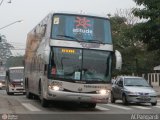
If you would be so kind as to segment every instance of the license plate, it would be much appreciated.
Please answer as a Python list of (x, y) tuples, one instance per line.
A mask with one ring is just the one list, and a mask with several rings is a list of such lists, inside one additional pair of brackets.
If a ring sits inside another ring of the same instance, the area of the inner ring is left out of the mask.
[(146, 101), (150, 101), (152, 99), (147, 96), (143, 96), (142, 95), (141, 100)]

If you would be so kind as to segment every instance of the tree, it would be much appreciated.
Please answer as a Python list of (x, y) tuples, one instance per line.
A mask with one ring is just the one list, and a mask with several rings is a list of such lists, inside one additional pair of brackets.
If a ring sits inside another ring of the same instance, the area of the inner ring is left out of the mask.
[(5, 64), (7, 60), (7, 58), (8, 58), (12, 55), (11, 50), (11, 48), (14, 48), (11, 44), (7, 42), (6, 37), (4, 35), (0, 35), (1, 40), (0, 45), (0, 62), (2, 62), (2, 64)]
[(147, 44), (148, 50), (160, 50), (160, 18), (160, 0), (134, 0), (137, 5), (142, 6), (143, 4), (143, 9), (142, 7), (138, 8), (136, 8), (133, 10), (133, 14), (138, 17), (142, 19), (146, 19), (146, 21), (141, 23), (136, 24), (134, 27), (135, 36), (137, 39), (142, 41)]
[[(136, 41), (130, 37), (132, 33), (130, 31), (132, 27), (132, 25), (126, 23), (127, 19), (127, 18), (119, 16), (118, 14), (115, 14), (115, 16), (111, 17), (110, 18), (112, 29), (112, 36), (113, 34), (112, 38), (113, 38), (114, 49), (118, 49), (122, 54), (123, 62), (122, 70), (120, 74), (133, 74), (131, 73), (136, 72), (136, 65), (135, 63), (136, 59), (135, 59), (138, 52), (139, 54), (140, 49), (137, 48), (139, 47), (135, 44), (136, 42)], [(113, 71), (113, 75), (117, 74), (117, 72), (115, 71)]]
[[(114, 49), (118, 49), (122, 54), (123, 62), (122, 70), (120, 74), (130, 74), (134, 73), (138, 74), (143, 73), (152, 69), (153, 67), (154, 66), (150, 66), (154, 64), (153, 60), (152, 62), (153, 64), (150, 64), (149, 63), (149, 67), (145, 67), (146, 63), (148, 64), (148, 63), (152, 61), (147, 61), (150, 56), (151, 58), (151, 54), (148, 54), (147, 50), (146, 52), (146, 44), (140, 41), (135, 37), (135, 33), (136, 31), (132, 29), (140, 20), (137, 19), (139, 18), (134, 18), (132, 12), (131, 14), (131, 9), (128, 9), (124, 10), (117, 11), (114, 16), (112, 16), (110, 14), (110, 18), (112, 29), (112, 35), (114, 45)], [(114, 73), (113, 74), (114, 76)]]
[(23, 64), (24, 56), (10, 56), (10, 58), (8, 58), (6, 62), (6, 66), (7, 68), (10, 67), (23, 66)]

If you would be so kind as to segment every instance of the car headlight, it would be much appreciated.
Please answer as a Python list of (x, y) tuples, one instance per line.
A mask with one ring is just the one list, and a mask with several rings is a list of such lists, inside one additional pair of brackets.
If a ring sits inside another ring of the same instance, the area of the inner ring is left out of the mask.
[(157, 94), (154, 90), (154, 92), (149, 93), (150, 96), (157, 96)]
[(138, 95), (138, 93), (136, 92), (126, 91), (124, 92), (128, 95)]
[(100, 89), (102, 90), (97, 91), (97, 93), (102, 95), (106, 95), (110, 93), (110, 91), (105, 89)]
[(0, 87), (2, 84), (3, 83), (0, 83)]

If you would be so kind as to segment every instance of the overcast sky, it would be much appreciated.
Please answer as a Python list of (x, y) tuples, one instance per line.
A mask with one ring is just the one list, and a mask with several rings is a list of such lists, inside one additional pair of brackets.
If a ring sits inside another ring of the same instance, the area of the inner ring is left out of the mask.
[[(19, 20), (23, 20), (23, 22), (19, 23), (18, 22), (10, 26), (0, 30), (0, 35), (5, 35), (8, 42), (9, 42), (17, 48), (25, 48), (27, 33), (34, 27), (49, 13), (55, 11), (69, 11), (78, 12), (83, 11), (87, 13), (93, 13), (101, 15), (105, 15), (109, 13), (113, 15), (118, 9), (127, 9), (132, 8), (136, 6), (134, 1), (132, 0), (11, 0), (11, 2), (12, 3), (8, 3), (9, 0), (3, 0), (3, 3), (1, 4), (0, 9), (0, 28), (1, 28), (9, 24)], [(21, 50), (21, 54), (23, 54), (25, 50)], [(1, 2), (2, 0), (0, 0), (0, 4)], [(17, 51), (13, 53), (17, 53)]]

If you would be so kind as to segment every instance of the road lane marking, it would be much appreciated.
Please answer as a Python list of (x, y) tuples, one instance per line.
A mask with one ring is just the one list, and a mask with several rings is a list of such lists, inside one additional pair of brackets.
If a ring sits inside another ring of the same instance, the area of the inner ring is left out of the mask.
[(110, 110), (110, 109), (103, 107), (99, 106), (95, 106), (97, 107), (95, 108), (103, 111)]
[(155, 106), (153, 107), (160, 108), (160, 106)]
[(137, 106), (132, 106), (132, 107), (140, 109), (152, 109), (149, 107)]
[(29, 103), (22, 103), (22, 105), (26, 108), (31, 111), (41, 111), (41, 110)]
[(118, 108), (126, 110), (131, 110), (131, 108), (122, 106), (111, 104), (104, 104), (107, 106)]

